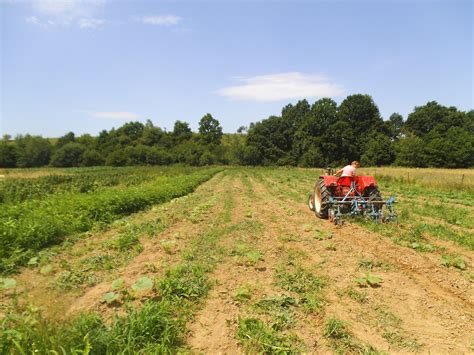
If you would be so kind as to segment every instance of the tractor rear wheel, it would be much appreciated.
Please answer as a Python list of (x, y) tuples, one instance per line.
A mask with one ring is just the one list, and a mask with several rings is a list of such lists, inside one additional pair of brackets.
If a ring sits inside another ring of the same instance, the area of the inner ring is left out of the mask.
[(323, 179), (319, 179), (315, 185), (314, 196), (314, 210), (317, 217), (323, 219), (327, 219), (328, 217), (329, 205), (329, 201), (331, 194), (330, 190), (327, 188)]
[(384, 202), (382, 198), (381, 194), (377, 187), (371, 187), (366, 189), (364, 194), (367, 199), (369, 203), (373, 204), (376, 210), (379, 210), (383, 208)]

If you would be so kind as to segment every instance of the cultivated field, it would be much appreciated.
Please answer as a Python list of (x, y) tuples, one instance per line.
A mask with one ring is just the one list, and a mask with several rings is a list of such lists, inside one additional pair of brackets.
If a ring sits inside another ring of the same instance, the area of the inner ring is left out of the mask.
[(59, 353), (94, 354), (115, 353), (273, 353), (402, 353), (461, 354), (474, 352), (474, 170), (367, 168), (362, 172), (375, 174), (384, 197), (396, 195), (399, 224), (376, 224), (363, 220), (353, 220), (340, 227), (316, 218), (306, 205), (306, 197), (320, 170), (289, 168), (119, 168), (3, 171), (4, 178), (0, 185), (0, 306), (0, 353), (46, 353), (52, 349)]

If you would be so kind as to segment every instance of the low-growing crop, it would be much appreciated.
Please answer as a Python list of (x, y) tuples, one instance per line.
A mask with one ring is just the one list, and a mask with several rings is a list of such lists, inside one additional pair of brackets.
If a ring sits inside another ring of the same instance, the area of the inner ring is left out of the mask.
[(444, 266), (448, 267), (452, 267), (456, 268), (460, 270), (466, 270), (467, 268), (467, 264), (462, 257), (458, 256), (447, 255), (443, 255), (442, 258), (441, 264)]
[[(201, 183), (213, 176), (219, 169), (211, 168), (197, 171), (187, 175), (180, 175), (172, 177), (157, 177), (150, 181), (139, 185), (126, 188), (115, 187), (99, 191), (93, 194), (70, 194), (66, 196), (59, 194), (40, 200), (31, 200), (12, 205), (8, 204), (4, 205), (0, 211), (0, 272), (12, 272), (17, 266), (26, 264), (34, 255), (38, 251), (45, 247), (62, 242), (66, 236), (74, 233), (87, 231), (97, 223), (109, 223), (115, 219), (144, 209), (153, 204), (162, 203), (191, 192)], [(125, 250), (135, 243), (134, 239), (129, 236), (124, 236), (122, 240), (117, 241), (116, 247)]]
[(374, 287), (378, 287), (381, 285), (382, 279), (381, 277), (368, 273), (367, 273), (363, 276), (355, 279), (355, 281), (359, 286), (363, 287), (367, 286)]

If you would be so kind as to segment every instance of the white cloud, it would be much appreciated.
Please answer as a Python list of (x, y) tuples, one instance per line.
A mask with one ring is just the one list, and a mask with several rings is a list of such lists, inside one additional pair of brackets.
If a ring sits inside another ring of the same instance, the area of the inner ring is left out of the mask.
[(28, 23), (36, 25), (42, 25), (41, 21), (35, 16), (28, 16), (30, 17), (26, 17), (25, 20)]
[(343, 87), (337, 84), (331, 82), (328, 78), (318, 75), (310, 75), (297, 72), (291, 72), (287, 73), (274, 74), (249, 77), (235, 78), (243, 84), (228, 87), (218, 90), (217, 93), (222, 96), (237, 100), (243, 100), (263, 102), (267, 102), (294, 99), (324, 97), (341, 96), (344, 92)]
[(105, 4), (106, 0), (27, 0), (24, 2), (30, 5), (35, 14), (34, 16), (30, 16), (25, 19), (27, 23), (43, 27), (62, 26), (68, 26), (73, 25), (83, 29), (101, 28), (105, 25), (107, 21), (93, 17)]
[(160, 15), (158, 16), (146, 16), (135, 18), (139, 21), (145, 24), (160, 26), (170, 26), (177, 25), (182, 19), (181, 17), (173, 15)]
[(91, 16), (105, 4), (105, 0), (32, 0), (31, 2), (35, 10), (42, 14), (54, 16), (69, 17), (75, 17), (73, 18)]
[(79, 28), (88, 29), (92, 29), (101, 28), (106, 24), (106, 20), (93, 18), (81, 18), (83, 19), (79, 19), (77, 25), (78, 23)]
[(113, 119), (137, 119), (141, 117), (140, 115), (132, 112), (120, 111), (102, 112), (104, 111), (98, 112), (92, 112), (86, 111), (90, 116), (98, 118)]

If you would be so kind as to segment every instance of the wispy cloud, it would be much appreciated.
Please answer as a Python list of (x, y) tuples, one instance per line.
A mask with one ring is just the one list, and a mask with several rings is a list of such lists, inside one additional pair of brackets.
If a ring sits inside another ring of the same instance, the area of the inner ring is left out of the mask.
[(79, 28), (86, 29), (96, 29), (101, 28), (105, 25), (107, 21), (102, 19), (90, 18), (81, 18), (83, 19), (79, 19), (77, 25), (78, 23)]
[(235, 78), (242, 84), (226, 87), (217, 91), (219, 95), (237, 100), (243, 100), (263, 102), (267, 102), (294, 99), (340, 96), (344, 93), (343, 87), (330, 81), (327, 77), (319, 75), (311, 75), (298, 72), (285, 73)]
[(151, 16), (135, 17), (135, 20), (141, 22), (145, 24), (159, 26), (173, 26), (178, 24), (182, 19), (181, 17), (174, 15), (160, 15), (156, 16)]
[(131, 112), (123, 111), (100, 111), (94, 112), (88, 111), (84, 111), (93, 117), (107, 119), (137, 119), (141, 117), (139, 114)]
[(82, 29), (94, 29), (103, 27), (107, 21), (103, 19), (97, 18), (95, 16), (105, 4), (107, 0), (27, 0), (21, 3), (26, 3), (30, 5), (34, 15), (26, 17), (25, 20), (27, 23), (43, 27), (64, 26), (76, 26)]

